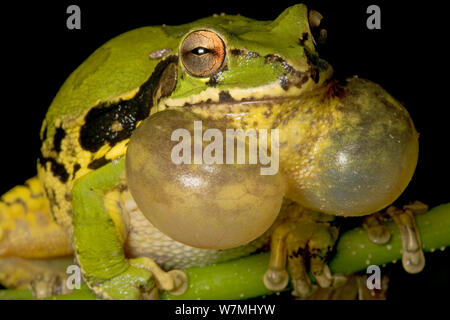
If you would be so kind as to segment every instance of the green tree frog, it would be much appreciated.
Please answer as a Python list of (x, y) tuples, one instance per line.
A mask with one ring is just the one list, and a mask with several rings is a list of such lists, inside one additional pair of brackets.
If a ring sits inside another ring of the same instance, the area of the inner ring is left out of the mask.
[[(266, 287), (275, 291), (283, 290), (291, 277), (295, 296), (306, 297), (313, 291), (309, 270), (319, 287), (337, 286), (342, 277), (330, 273), (327, 261), (339, 233), (335, 216), (367, 216), (374, 240), (386, 239), (385, 231), (375, 214), (393, 202), (407, 186), (415, 169), (418, 153), (418, 135), (407, 111), (376, 83), (355, 77), (339, 82), (334, 79), (332, 66), (318, 56), (312, 30), (318, 27), (320, 15), (300, 4), (288, 8), (273, 21), (258, 21), (241, 16), (215, 15), (185, 25), (144, 27), (119, 35), (98, 49), (69, 76), (53, 100), (42, 126), (41, 135), (42, 144), (37, 176), (7, 192), (0, 203), (0, 280), (6, 287), (22, 287), (31, 283), (38, 297), (67, 291), (62, 276), (26, 259), (50, 259), (73, 254), (87, 285), (99, 298), (112, 299), (155, 298), (160, 288), (175, 294), (186, 291), (188, 279), (182, 269), (216, 263), (249, 255), (257, 251), (270, 249), (271, 257), (264, 279)], [(260, 175), (257, 166), (206, 164), (191, 166), (174, 164), (168, 156), (175, 142), (170, 139), (171, 132), (181, 127), (191, 130), (195, 120), (210, 128), (279, 130), (279, 171), (273, 175)], [(417, 232), (412, 215), (401, 210), (394, 214), (405, 232), (404, 265), (409, 272), (419, 272), (424, 263)]]

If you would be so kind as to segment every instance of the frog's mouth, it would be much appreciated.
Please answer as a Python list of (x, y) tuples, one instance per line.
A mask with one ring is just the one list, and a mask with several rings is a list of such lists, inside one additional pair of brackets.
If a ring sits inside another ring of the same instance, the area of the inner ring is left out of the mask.
[(255, 112), (255, 108), (259, 112), (263, 112), (266, 116), (270, 116), (276, 108), (298, 105), (302, 99), (307, 99), (311, 93), (324, 96), (331, 92), (336, 85), (336, 81), (326, 80), (317, 84), (313, 81), (300, 87), (293, 86), (286, 90), (282, 86), (280, 82), (275, 82), (261, 87), (245, 89), (219, 90), (214, 88), (208, 89), (201, 93), (184, 99), (167, 98), (159, 102), (156, 111), (161, 111), (169, 109), (186, 109), (205, 116), (215, 118), (219, 118), (224, 116), (233, 118), (242, 116)]
[(326, 80), (321, 85), (313, 84), (299, 88), (295, 87), (285, 90), (281, 87), (279, 83), (272, 83), (261, 88), (255, 88), (243, 90), (215, 90), (214, 94), (194, 96), (188, 99), (167, 99), (161, 102), (157, 107), (157, 111), (170, 110), (170, 109), (181, 110), (187, 110), (206, 118), (218, 120), (232, 120), (234, 123), (230, 125), (234, 128), (239, 127), (243, 129), (248, 128), (274, 128), (277, 124), (283, 115), (294, 109), (301, 109), (304, 101), (311, 100), (311, 97), (322, 99), (326, 97), (331, 97), (339, 93), (337, 81), (333, 80)]

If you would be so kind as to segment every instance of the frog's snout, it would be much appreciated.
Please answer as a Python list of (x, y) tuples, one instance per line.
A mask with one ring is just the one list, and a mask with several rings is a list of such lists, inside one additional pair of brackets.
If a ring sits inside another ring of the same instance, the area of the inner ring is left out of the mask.
[(321, 151), (315, 153), (311, 173), (294, 184), (298, 189), (293, 192), (295, 199), (313, 209), (336, 215), (351, 216), (373, 213), (389, 205), (399, 197), (413, 176), (418, 158), (418, 136), (407, 110), (376, 83), (354, 77), (347, 81), (339, 95), (331, 99), (329, 107), (327, 128), (315, 146)]

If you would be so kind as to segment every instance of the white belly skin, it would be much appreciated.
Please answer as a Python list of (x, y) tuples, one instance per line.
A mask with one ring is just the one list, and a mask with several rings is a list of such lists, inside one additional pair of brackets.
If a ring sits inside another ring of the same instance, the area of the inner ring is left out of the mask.
[(268, 245), (273, 228), (271, 228), (258, 238), (252, 241), (247, 245), (225, 250), (195, 248), (176, 241), (170, 238), (161, 232), (155, 227), (151, 223), (141, 212), (137, 207), (135, 202), (128, 200), (125, 205), (126, 211), (128, 214), (128, 233), (125, 245), (125, 249), (127, 256), (132, 258), (145, 256), (151, 258), (162, 268), (166, 270), (177, 269), (183, 269), (196, 266), (202, 266), (234, 259), (248, 255)]

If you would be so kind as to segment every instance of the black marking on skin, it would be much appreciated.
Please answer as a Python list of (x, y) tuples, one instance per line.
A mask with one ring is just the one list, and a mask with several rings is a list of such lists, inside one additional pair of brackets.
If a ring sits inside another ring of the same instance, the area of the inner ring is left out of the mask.
[(60, 127), (57, 128), (53, 138), (53, 149), (57, 152), (59, 153), (61, 150), (61, 143), (64, 138), (66, 135), (66, 133), (64, 129)]
[[(47, 191), (47, 197), (49, 200), (52, 206), (60, 207), (58, 202), (56, 200), (56, 196), (54, 190), (49, 188), (45, 188)], [(55, 221), (57, 221), (56, 216), (54, 214), (54, 210), (50, 210)]]
[(121, 214), (122, 215), (126, 214), (125, 213), (125, 211), (122, 205), (121, 201), (116, 201), (116, 206), (118, 207)]
[(320, 253), (312, 252), (310, 254), (310, 258), (314, 259), (318, 259), (317, 258), (323, 261), (324, 259), (325, 258), (321, 256)]
[[(284, 59), (277, 55), (271, 54), (265, 56), (266, 63), (273, 63), (277, 62), (281, 64), (281, 66), (285, 69), (286, 73), (280, 80), (280, 85), (283, 89), (287, 91), (292, 84), (298, 88), (301, 88), (302, 85), (307, 82), (310, 76), (312, 77), (317, 73), (311, 68), (309, 71), (305, 72), (298, 71), (284, 60)], [(316, 79), (312, 78), (316, 81), (317, 83)], [(306, 48), (305, 51), (306, 53)], [(317, 79), (318, 81), (318, 76)]]
[(73, 170), (73, 176), (74, 178), (76, 173), (81, 167), (81, 165), (77, 163), (75, 165), (74, 163)]
[(299, 43), (303, 48), (305, 43), (309, 38), (309, 34), (306, 32), (303, 33), (301, 38), (299, 38)]
[(283, 89), (283, 90), (287, 91), (289, 88), (289, 83), (288, 78), (289, 77), (285, 76), (280, 79), (280, 85)]
[(51, 157), (44, 157), (41, 152), (38, 158), (38, 160), (41, 166), (45, 168), (48, 161), (51, 165), (50, 169), (55, 177), (57, 177), (62, 183), (66, 183), (69, 177), (69, 175), (66, 169), (63, 164), (60, 163), (55, 159)]
[(224, 103), (235, 102), (235, 101), (228, 91), (221, 91), (219, 94), (219, 101), (220, 103)]
[(93, 169), (94, 170), (99, 168), (103, 166), (109, 162), (109, 160), (107, 160), (104, 156), (100, 158), (92, 161), (88, 166), (89, 169)]
[[(55, 200), (54, 194), (54, 190), (52, 189), (46, 188), (48, 187), (44, 185), (44, 192), (46, 197), (49, 201), (51, 206), (55, 206), (59, 207), (59, 205)], [(50, 212), (52, 217), (54, 221), (58, 221), (56, 217), (55, 213), (53, 209), (51, 209)]]
[(320, 57), (316, 54), (311, 52), (307, 49), (305, 48), (304, 52), (309, 62), (313, 65), (317, 67), (318, 71), (323, 71), (327, 69), (328, 68), (328, 64), (324, 61), (320, 59)]
[(233, 49), (230, 51), (231, 55), (237, 56), (241, 56), (246, 54), (246, 52), (244, 50), (240, 49)]
[(275, 121), (273, 123), (271, 128), (274, 129), (276, 129), (280, 124), (282, 120), (281, 116), (282, 115), (278, 114)]
[(297, 251), (292, 251), (292, 256), (297, 257), (301, 257), (305, 258), (309, 256), (309, 254), (308, 243), (304, 248), (300, 247), (299, 247)]
[(226, 64), (223, 68), (211, 76), (210, 77), (210, 78), (206, 84), (208, 86), (214, 87), (218, 85), (220, 81), (219, 80), (219, 79), (223, 72), (227, 71), (229, 70), (227, 65)]
[(42, 142), (46, 139), (47, 135), (47, 132), (48, 128), (47, 124), (45, 124), (43, 129), (42, 134), (40, 137), (41, 142)]
[(177, 65), (174, 63), (169, 63), (165, 68), (161, 74), (159, 79), (158, 88), (161, 90), (157, 90), (158, 94), (153, 94), (155, 100), (156, 97), (158, 103), (161, 98), (169, 96), (175, 88), (177, 83), (177, 74), (178, 76)]
[(247, 51), (242, 49), (233, 49), (230, 51), (231, 55), (238, 56), (244, 56), (250, 58), (258, 57), (260, 56), (259, 53), (251, 51)]
[(72, 194), (70, 193), (65, 193), (65, 197), (64, 195), (65, 200), (71, 202), (72, 200)]
[[(138, 93), (131, 100), (121, 100), (115, 103), (103, 103), (89, 111), (85, 117), (85, 123), (81, 129), (80, 134), (79, 141), (82, 148), (94, 153), (107, 143), (112, 147), (119, 142), (130, 137), (136, 126), (137, 122), (148, 117), (153, 106), (153, 100), (154, 94), (158, 88), (161, 76), (167, 66), (172, 63), (177, 63), (177, 56), (170, 56), (158, 64), (150, 77), (139, 89)], [(112, 124), (118, 120), (123, 129), (119, 131), (112, 130)]]
[(208, 82), (206, 84), (207, 86), (214, 87), (218, 85), (219, 81), (219, 77), (221, 73), (222, 72), (218, 72), (214, 74), (210, 77), (210, 78)]
[(267, 109), (264, 113), (265, 118), (269, 118), (273, 113), (272, 109)]
[(311, 77), (316, 83), (319, 81), (319, 74), (320, 72), (325, 70), (328, 68), (328, 64), (324, 61), (320, 59), (318, 55), (316, 54), (311, 53), (306, 47), (304, 50), (306, 56), (308, 60), (308, 64), (310, 65), (310, 69)]
[[(209, 108), (213, 105), (222, 104), (222, 105), (229, 104), (229, 105), (242, 103), (246, 102), (248, 103), (255, 102), (264, 103), (268, 109), (274, 108), (273, 107), (273, 102), (277, 100), (275, 99), (257, 99), (256, 100), (254, 96), (249, 96), (249, 97), (241, 99), (242, 100), (234, 100), (233, 98), (227, 103), (223, 101), (213, 101), (209, 98), (205, 101), (198, 102), (194, 104), (191, 104), (187, 102), (184, 103), (182, 107), (185, 108), (191, 108), (195, 107), (200, 108), (204, 108), (208, 109)], [(265, 114), (266, 118), (267, 117), (273, 113), (270, 110), (270, 114)], [(229, 112), (233, 112), (230, 109)]]
[(118, 185), (117, 188), (120, 193), (121, 193), (128, 190), (128, 186), (125, 184), (122, 183)]

